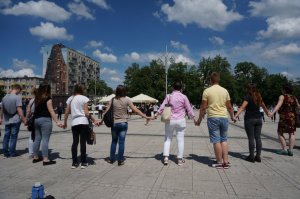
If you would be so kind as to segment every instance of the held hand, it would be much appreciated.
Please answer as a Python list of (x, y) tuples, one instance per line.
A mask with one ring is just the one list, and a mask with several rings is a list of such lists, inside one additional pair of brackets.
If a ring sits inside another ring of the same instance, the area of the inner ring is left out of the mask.
[(273, 117), (274, 113), (268, 112), (267, 116), (268, 114), (268, 117), (271, 117), (269, 118)]

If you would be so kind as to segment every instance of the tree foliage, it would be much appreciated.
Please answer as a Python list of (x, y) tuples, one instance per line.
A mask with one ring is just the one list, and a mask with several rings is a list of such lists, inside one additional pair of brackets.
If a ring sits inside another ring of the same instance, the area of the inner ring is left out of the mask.
[[(185, 63), (175, 63), (171, 64), (168, 70), (168, 93), (172, 92), (172, 85), (174, 81), (182, 81), (184, 86), (183, 93), (186, 94), (192, 104), (197, 105), (201, 104), (203, 90), (209, 86), (210, 82), (209, 83), (210, 74), (215, 71), (220, 72), (221, 76), (220, 85), (227, 89), (229, 92), (231, 97), (231, 101), (240, 104), (243, 100), (245, 95), (246, 87), (250, 82), (256, 84), (261, 93), (264, 100), (267, 105), (270, 105), (277, 102), (278, 98), (281, 93), (281, 87), (285, 84), (289, 83), (293, 85), (296, 96), (300, 97), (300, 78), (296, 79), (295, 81), (289, 80), (284, 76), (280, 74), (269, 74), (266, 68), (258, 66), (251, 62), (243, 62), (237, 63), (233, 70), (226, 57), (222, 57), (218, 55), (213, 58), (203, 58), (197, 66), (190, 66)], [(124, 84), (127, 89), (128, 96), (132, 97), (141, 93), (151, 96), (157, 99), (161, 102), (165, 96), (165, 82), (166, 78), (165, 69), (163, 65), (154, 60), (150, 64), (142, 67), (134, 62), (125, 72), (125, 79)]]

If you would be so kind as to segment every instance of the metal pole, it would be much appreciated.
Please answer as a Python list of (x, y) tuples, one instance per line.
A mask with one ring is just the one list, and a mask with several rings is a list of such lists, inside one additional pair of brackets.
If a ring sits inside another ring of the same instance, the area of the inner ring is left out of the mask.
[(166, 46), (165, 61), (165, 76), (166, 74), (165, 82), (166, 96), (168, 92), (167, 93), (167, 88), (168, 78), (167, 80), (168, 76), (168, 59), (167, 48), (167, 44)]

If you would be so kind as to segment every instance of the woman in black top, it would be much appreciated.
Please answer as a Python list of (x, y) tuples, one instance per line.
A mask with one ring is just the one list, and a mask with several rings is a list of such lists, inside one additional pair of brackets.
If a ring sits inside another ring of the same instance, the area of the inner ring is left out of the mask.
[[(43, 164), (44, 166), (54, 164), (57, 162), (48, 159), (48, 147), (49, 141), (52, 131), (52, 119), (54, 120), (58, 127), (63, 127), (63, 126), (60, 122), (59, 124), (53, 109), (52, 101), (51, 96), (51, 88), (49, 84), (42, 83), (39, 87), (35, 98), (35, 108), (34, 115), (35, 119), (34, 123), (35, 129), (35, 138), (33, 148), (34, 156), (33, 163), (36, 163), (43, 160)], [(39, 155), (40, 144), (41, 144), (41, 146), (43, 158), (40, 158)]]
[[(258, 90), (255, 85), (252, 84), (247, 86), (247, 95), (246, 95), (242, 105), (239, 109), (237, 113), (235, 115), (235, 119), (238, 119), (237, 118), (242, 111), (246, 110), (246, 112), (244, 118), (244, 124), (245, 130), (247, 134), (249, 145), (249, 150), (250, 154), (246, 159), (247, 161), (252, 162), (261, 162), (261, 151), (262, 147), (261, 136), (262, 120), (260, 111), (260, 107), (264, 108), (265, 113), (269, 115), (271, 114), (266, 107)], [(256, 156), (254, 156), (254, 155), (255, 143), (256, 145)]]

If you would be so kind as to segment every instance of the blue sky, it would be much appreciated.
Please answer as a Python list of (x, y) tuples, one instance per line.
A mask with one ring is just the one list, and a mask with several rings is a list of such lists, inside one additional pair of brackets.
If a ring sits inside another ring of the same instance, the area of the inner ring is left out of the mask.
[(243, 0), (123, 0), (50, 0), (30, 1), (0, 0), (0, 76), (42, 76), (42, 59), (41, 48), (46, 45), (57, 43), (62, 43), (69, 47), (84, 53), (101, 63), (101, 76), (112, 88), (124, 81), (124, 70), (134, 62), (144, 65), (148, 64), (150, 60), (161, 58), (167, 45), (176, 62), (182, 61), (191, 65), (196, 64), (204, 57), (213, 57), (218, 54), (227, 58), (233, 69), (237, 62), (249, 61), (266, 68), (271, 73), (281, 73), (291, 78), (300, 77), (300, 0), (257, 0), (253, 1)]

